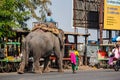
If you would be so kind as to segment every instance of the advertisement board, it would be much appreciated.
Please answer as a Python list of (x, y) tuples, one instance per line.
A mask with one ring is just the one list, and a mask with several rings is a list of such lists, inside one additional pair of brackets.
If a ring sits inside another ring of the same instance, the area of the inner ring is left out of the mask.
[(89, 29), (99, 29), (99, 18), (98, 5), (98, 1), (92, 0), (73, 0), (73, 26), (75, 27), (86, 28), (87, 27)]
[(120, 0), (104, 0), (104, 29), (115, 30), (120, 30)]

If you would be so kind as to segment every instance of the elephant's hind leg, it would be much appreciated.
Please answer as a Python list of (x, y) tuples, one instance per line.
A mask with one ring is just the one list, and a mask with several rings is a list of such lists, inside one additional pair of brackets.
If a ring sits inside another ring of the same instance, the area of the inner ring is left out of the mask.
[(44, 66), (42, 71), (43, 73), (46, 72), (50, 72), (50, 67), (49, 69), (50, 61), (49, 57), (48, 57), (44, 59)]
[(40, 67), (39, 58), (38, 60), (34, 60), (34, 72), (40, 74), (42, 74), (42, 71)]
[(17, 72), (19, 74), (23, 74), (24, 73), (25, 63), (26, 62), (21, 62), (20, 65), (20, 67)]
[(62, 65), (62, 58), (58, 58), (57, 60), (58, 66), (58, 72), (64, 72)]

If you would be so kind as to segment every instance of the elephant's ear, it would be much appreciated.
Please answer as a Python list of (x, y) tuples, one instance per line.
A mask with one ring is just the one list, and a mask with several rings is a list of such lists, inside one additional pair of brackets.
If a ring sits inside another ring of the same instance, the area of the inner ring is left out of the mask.
[(64, 31), (61, 29), (59, 29), (59, 33), (63, 36), (64, 36)]
[(62, 49), (64, 45), (65, 36), (64, 35), (64, 31), (61, 29), (59, 29), (59, 33), (58, 37), (60, 42), (60, 48)]
[(63, 38), (63, 42), (65, 40), (65, 36), (63, 36), (62, 40)]

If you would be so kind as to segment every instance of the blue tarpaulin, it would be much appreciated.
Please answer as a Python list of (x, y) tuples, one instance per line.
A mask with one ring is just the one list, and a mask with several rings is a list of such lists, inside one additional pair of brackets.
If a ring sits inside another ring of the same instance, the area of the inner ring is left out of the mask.
[(116, 39), (117, 39), (117, 35), (116, 37), (112, 38), (112, 42), (117, 42)]
[(120, 36), (115, 36), (117, 37), (112, 38), (112, 42), (115, 42), (120, 41)]

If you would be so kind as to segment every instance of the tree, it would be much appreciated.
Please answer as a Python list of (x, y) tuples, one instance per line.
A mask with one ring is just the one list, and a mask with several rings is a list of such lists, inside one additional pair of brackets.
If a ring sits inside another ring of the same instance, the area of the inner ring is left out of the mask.
[[(40, 21), (44, 19), (45, 18), (45, 14), (48, 8), (47, 4), (48, 6), (48, 4), (52, 5), (51, 4), (50, 0), (0, 0), (0, 37), (4, 36), (9, 37), (13, 36), (14, 35), (16, 34), (11, 30), (14, 28), (22, 28), (27, 27), (26, 23), (24, 22), (27, 21), (31, 16), (33, 17)], [(38, 9), (39, 9), (40, 15), (41, 16), (37, 16), (35, 10)]]
[[(52, 4), (50, 0), (26, 0), (26, 3), (25, 4), (30, 11), (31, 11), (32, 17), (33, 17), (40, 21), (44, 20), (45, 16), (46, 13), (48, 9), (48, 5), (51, 5)], [(36, 15), (36, 14), (35, 10), (38, 9), (40, 14), (40, 16)]]
[(23, 23), (22, 24), (19, 22), (23, 22), (27, 19), (29, 18), (29, 12), (25, 10), (24, 5), (25, 4), (23, 4), (25, 0), (1, 0), (0, 3), (0, 36), (10, 37), (16, 34), (11, 30), (14, 28), (22, 27), (22, 25)]

